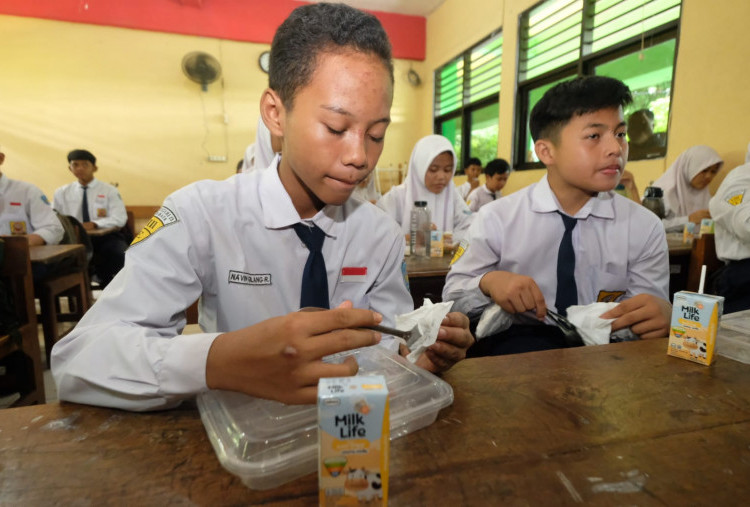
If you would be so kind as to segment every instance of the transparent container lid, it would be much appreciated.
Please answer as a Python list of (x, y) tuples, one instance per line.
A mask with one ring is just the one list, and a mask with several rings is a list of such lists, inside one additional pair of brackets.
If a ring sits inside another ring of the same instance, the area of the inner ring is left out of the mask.
[(750, 309), (723, 315), (721, 321), (720, 326), (727, 329), (750, 335)]
[[(202, 421), (219, 460), (226, 469), (240, 477), (247, 486), (253, 489), (270, 489), (317, 470), (318, 438), (317, 405), (286, 405), (273, 401), (260, 399), (236, 392), (214, 390), (199, 394), (197, 401)], [(389, 389), (390, 407), (391, 440), (395, 439), (432, 424), (436, 419), (439, 410), (451, 404), (453, 400), (453, 389), (443, 380), (380, 347), (376, 346), (352, 351), (327, 358), (329, 362), (341, 362), (346, 356), (354, 356), (358, 362), (360, 375), (384, 375)]]

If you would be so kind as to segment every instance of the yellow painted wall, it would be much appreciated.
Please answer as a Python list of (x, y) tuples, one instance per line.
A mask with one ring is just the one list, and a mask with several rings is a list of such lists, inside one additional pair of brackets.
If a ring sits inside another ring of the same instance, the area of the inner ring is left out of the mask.
[[(254, 140), (259, 98), (267, 79), (257, 66), (257, 57), (268, 45), (6, 16), (0, 16), (0, 59), (3, 63), (3, 77), (0, 81), (0, 143), (7, 155), (4, 174), (36, 183), (49, 194), (72, 179), (66, 168), (65, 154), (74, 147), (88, 148), (99, 157), (100, 179), (118, 183), (127, 205), (158, 205), (168, 193), (192, 181), (231, 175), (246, 146)], [(750, 18), (750, 1), (734, 0), (718, 3), (701, 0), (683, 0), (683, 13), (675, 80), (670, 134), (667, 158), (628, 164), (641, 190), (686, 148), (699, 143), (711, 145), (725, 158), (726, 168), (712, 186), (714, 190), (725, 173), (742, 161), (750, 135), (750, 96), (745, 91), (750, 72), (746, 62), (750, 38), (745, 21)], [(500, 99), (498, 155), (510, 160), (512, 149), (518, 16), (538, 0), (447, 0), (427, 18), (427, 50), (424, 62), (397, 61), (393, 119), (379, 167), (405, 165), (416, 140), (432, 132), (433, 71), (501, 26), (504, 38), (503, 81)], [(214, 83), (205, 94), (180, 72), (182, 55), (197, 50), (207, 51), (220, 59), (224, 69), (224, 84)], [(514, 172), (505, 190), (507, 194), (541, 178), (543, 170)], [(411, 67), (423, 78), (421, 87), (410, 86), (405, 75)], [(214, 155), (227, 155), (227, 163), (208, 163), (206, 150)]]
[[(73, 180), (67, 169), (66, 153), (75, 148), (87, 148), (97, 156), (100, 180), (117, 183), (127, 205), (159, 205), (167, 194), (199, 178), (222, 179), (232, 175), (248, 144), (254, 141), (260, 96), (268, 81), (257, 65), (258, 56), (268, 45), (0, 15), (2, 78), (0, 82), (0, 143), (7, 157), (2, 169), (9, 177), (27, 180), (40, 186), (50, 197), (56, 188)], [(380, 166), (404, 164), (419, 133), (413, 120), (427, 114), (418, 99), (422, 89), (409, 85), (406, 77), (410, 66), (424, 76), (421, 62), (396, 61), (393, 123), (388, 132)], [(183, 75), (180, 62), (186, 53), (199, 50), (208, 52), (221, 60), (224, 80), (210, 85), (207, 93)], [(227, 156), (226, 162), (208, 162), (208, 155)]]

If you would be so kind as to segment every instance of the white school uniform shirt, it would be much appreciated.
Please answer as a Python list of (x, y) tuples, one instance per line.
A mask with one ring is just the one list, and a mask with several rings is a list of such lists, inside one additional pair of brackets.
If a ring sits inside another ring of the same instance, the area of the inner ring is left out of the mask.
[[(453, 310), (476, 314), (492, 301), (479, 290), (479, 281), (488, 271), (507, 271), (532, 277), (543, 294), (548, 307), (553, 308), (556, 297), (558, 248), (565, 229), (557, 210), (562, 210), (545, 176), (540, 181), (483, 207), (476, 215), (470, 230), (465, 251), (451, 267), (443, 293), (443, 301), (454, 300)], [(579, 220), (573, 230), (572, 239), (576, 257), (575, 275), (579, 305), (600, 301), (618, 301), (644, 292), (668, 300), (669, 276), (668, 250), (665, 232), (658, 217), (642, 206), (614, 192), (604, 192), (590, 199), (575, 216)]]
[(478, 187), (471, 192), (468, 197), (467, 200), (469, 208), (472, 212), (476, 212), (483, 206), (501, 197), (501, 191), (491, 192), (485, 185)]
[(58, 244), (64, 235), (64, 230), (60, 221), (55, 214), (46, 197), (40, 189), (34, 185), (26, 182), (10, 179), (4, 175), (0, 174), (0, 235), (15, 235), (36, 234), (43, 238), (46, 244)]
[(462, 199), (467, 200), (469, 195), (472, 191), (471, 186), (471, 182), (467, 181), (462, 184), (456, 187), (457, 190)]
[(716, 253), (718, 258), (724, 261), (741, 260), (750, 258), (750, 162), (731, 170), (724, 179), (709, 203), (709, 209), (715, 224)]
[[(149, 410), (172, 407), (183, 400), (207, 389), (205, 375), (207, 355), (212, 342), (221, 333), (239, 329), (299, 310), (303, 269), (309, 252), (291, 226), (301, 220), (275, 169), (235, 175), (224, 181), (200, 181), (169, 195), (161, 208), (127, 250), (124, 267), (73, 331), (54, 346), (51, 364), (60, 399), (132, 410)], [(370, 308), (383, 314), (383, 324), (393, 325), (395, 315), (414, 310), (402, 273), (404, 242), (398, 227), (373, 205), (352, 198), (341, 206), (326, 206), (311, 220), (327, 234), (322, 249), (326, 264), (331, 309), (348, 299), (358, 308)], [(185, 309), (199, 298), (201, 334), (180, 335), (185, 323)], [(398, 344), (385, 335), (380, 343), (396, 353)]]
[[(118, 190), (112, 185), (93, 179), (87, 186), (86, 191), (90, 221), (96, 224), (98, 228), (121, 227), (127, 223), (127, 214), (126, 209)], [(83, 185), (76, 181), (59, 188), (55, 191), (53, 201), (53, 208), (62, 214), (73, 216), (83, 224), (82, 204), (83, 196)]]

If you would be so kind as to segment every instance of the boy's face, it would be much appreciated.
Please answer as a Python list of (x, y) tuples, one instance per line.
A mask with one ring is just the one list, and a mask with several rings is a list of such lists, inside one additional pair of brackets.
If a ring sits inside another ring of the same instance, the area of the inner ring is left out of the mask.
[(385, 133), (389, 124), (393, 90), (389, 72), (380, 59), (375, 56), (350, 50), (334, 52), (326, 51), (317, 54), (317, 65), (310, 82), (298, 90), (291, 110), (285, 108), (273, 90), (267, 90), (262, 99), (261, 108), (272, 135), (282, 138), (280, 178), (302, 218), (310, 218), (326, 204), (340, 205), (346, 201), (354, 189), (374, 168), (382, 152)]
[(501, 174), (494, 174), (490, 177), (486, 179), (486, 188), (492, 192), (496, 192), (502, 190), (506, 184), (509, 177), (509, 173), (505, 172), (507, 173)]
[(474, 180), (478, 178), (481, 172), (481, 166), (480, 166), (476, 164), (472, 164), (465, 168), (465, 173), (469, 181), (470, 180)]
[(628, 155), (628, 145), (626, 139), (626, 127), (621, 107), (603, 109), (574, 117), (561, 130), (556, 143), (549, 139), (540, 139), (534, 145), (540, 160), (547, 166), (550, 185), (560, 199), (562, 193), (571, 197), (577, 194), (581, 197), (585, 194), (590, 196), (600, 192), (612, 190), (618, 183)]
[(72, 160), (69, 165), (70, 170), (80, 183), (86, 184), (93, 180), (94, 172), (98, 169), (93, 163), (88, 160)]
[(453, 175), (453, 155), (449, 152), (443, 152), (433, 159), (428, 168), (425, 175), (425, 187), (431, 192), (437, 194), (441, 193), (451, 180)]

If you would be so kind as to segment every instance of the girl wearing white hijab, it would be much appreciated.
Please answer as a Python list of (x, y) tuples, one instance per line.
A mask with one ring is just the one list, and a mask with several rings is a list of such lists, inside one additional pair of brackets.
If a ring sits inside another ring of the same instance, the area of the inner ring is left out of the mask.
[(710, 218), (708, 204), (711, 197), (708, 186), (723, 165), (723, 161), (716, 151), (707, 146), (699, 145), (690, 148), (683, 152), (667, 170), (653, 185), (663, 189), (666, 215), (663, 221), (666, 231), (681, 231), (688, 222), (699, 224), (703, 218)]
[(464, 237), (471, 223), (472, 214), (467, 205), (458, 192), (453, 182), (457, 161), (452, 145), (445, 137), (438, 135), (429, 135), (418, 141), (412, 152), (405, 182), (392, 188), (376, 203), (400, 224), (405, 235), (410, 234), (410, 216), (414, 201), (426, 201), (430, 212), (433, 230), (452, 232), (452, 240), (455, 245)]
[(264, 169), (270, 166), (276, 154), (273, 145), (271, 134), (263, 121), (259, 117), (256, 132), (256, 142), (247, 147), (243, 163), (242, 172), (250, 172), (256, 169)]

